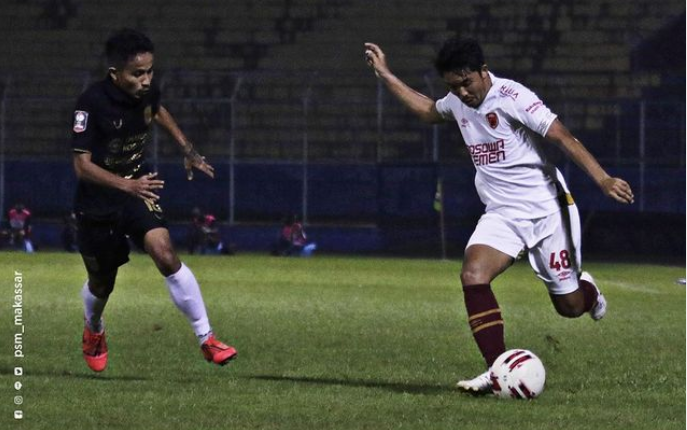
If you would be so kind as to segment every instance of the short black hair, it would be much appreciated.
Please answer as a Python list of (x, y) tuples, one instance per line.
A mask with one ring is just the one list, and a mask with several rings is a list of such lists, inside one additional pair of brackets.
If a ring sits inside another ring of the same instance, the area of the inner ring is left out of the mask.
[(480, 45), (475, 39), (463, 39), (456, 37), (445, 40), (435, 60), (434, 65), (440, 76), (448, 72), (473, 71), (471, 72), (480, 71), (485, 64), (484, 54)]
[(111, 35), (107, 41), (105, 47), (105, 53), (109, 66), (122, 65), (140, 53), (154, 53), (154, 46), (152, 41), (144, 34), (136, 30), (127, 28), (123, 28)]

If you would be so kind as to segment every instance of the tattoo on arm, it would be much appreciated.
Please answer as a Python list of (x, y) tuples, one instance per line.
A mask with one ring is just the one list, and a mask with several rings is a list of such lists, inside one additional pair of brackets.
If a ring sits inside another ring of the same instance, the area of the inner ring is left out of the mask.
[(186, 151), (184, 155), (192, 164), (202, 164), (204, 160), (202, 156), (191, 146), (191, 148)]
[(194, 144), (189, 141), (185, 141), (187, 142), (181, 144), (182, 151), (184, 155), (184, 156), (188, 156), (195, 151)]

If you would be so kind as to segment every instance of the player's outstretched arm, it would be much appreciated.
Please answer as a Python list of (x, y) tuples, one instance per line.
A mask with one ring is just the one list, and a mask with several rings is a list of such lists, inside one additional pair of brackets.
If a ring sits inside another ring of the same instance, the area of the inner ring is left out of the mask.
[(393, 94), (412, 112), (419, 117), (422, 121), (430, 123), (436, 123), (443, 122), (443, 119), (436, 109), (434, 100), (412, 89), (392, 73), (387, 64), (385, 54), (379, 46), (373, 43), (365, 43), (365, 59), (368, 65), (373, 68), (376, 76), (384, 82), (389, 91)]
[(156, 179), (158, 173), (151, 173), (143, 176), (137, 179), (129, 179), (118, 176), (100, 167), (91, 161), (91, 153), (75, 153), (73, 159), (73, 164), (77, 177), (81, 180), (95, 183), (104, 186), (120, 190), (144, 200), (156, 202), (159, 198), (155, 191), (164, 188), (164, 181)]
[(155, 118), (156, 122), (168, 131), (168, 132), (180, 146), (184, 155), (184, 166), (186, 170), (188, 180), (193, 180), (193, 168), (197, 169), (214, 179), (214, 168), (205, 161), (205, 157), (201, 156), (195, 149), (193, 144), (189, 141), (181, 130), (172, 116), (166, 108), (161, 105)]
[(590, 176), (601, 189), (605, 195), (621, 203), (630, 204), (634, 202), (634, 196), (630, 186), (627, 182), (620, 178), (611, 177), (601, 166), (595, 158), (584, 146), (580, 141), (576, 139), (564, 125), (557, 118), (550, 127), (546, 135), (547, 140), (559, 146), (566, 154), (573, 161), (586, 173)]

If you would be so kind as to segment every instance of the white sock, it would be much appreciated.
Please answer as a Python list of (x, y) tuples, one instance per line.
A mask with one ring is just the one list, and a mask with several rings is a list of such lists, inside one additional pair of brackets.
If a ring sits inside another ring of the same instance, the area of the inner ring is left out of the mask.
[(195, 277), (191, 271), (186, 265), (182, 263), (181, 268), (175, 273), (165, 278), (166, 283), (172, 300), (179, 310), (186, 316), (201, 344), (207, 340), (211, 334), (211, 330), (206, 310), (201, 293), (199, 285)]
[(84, 315), (85, 321), (91, 331), (95, 333), (100, 333), (103, 329), (102, 314), (108, 300), (107, 298), (103, 299), (92, 294), (89, 288), (87, 279), (84, 285), (81, 293), (84, 305)]

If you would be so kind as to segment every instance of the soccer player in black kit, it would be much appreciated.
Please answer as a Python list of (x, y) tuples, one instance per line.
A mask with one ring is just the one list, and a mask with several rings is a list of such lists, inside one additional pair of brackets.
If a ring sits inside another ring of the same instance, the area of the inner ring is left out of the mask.
[(165, 183), (146, 167), (144, 156), (145, 147), (150, 138), (153, 121), (170, 133), (183, 152), (188, 179), (192, 179), (193, 167), (214, 178), (214, 170), (194, 148), (170, 114), (160, 103), (160, 91), (153, 83), (154, 45), (147, 36), (135, 30), (123, 29), (111, 36), (105, 44), (108, 69), (106, 79), (90, 86), (78, 99), (73, 117), (73, 164), (78, 180), (75, 208), (79, 225), (78, 236), (79, 247), (88, 275), (82, 290), (85, 323), (82, 346), (84, 359), (92, 370), (99, 372), (105, 369), (107, 362), (107, 349), (102, 313), (115, 284), (118, 268), (128, 261), (129, 247), (127, 236), (139, 247), (148, 253), (165, 279), (172, 300), (189, 321), (197, 337), (206, 360), (222, 366), (237, 356), (236, 349), (217, 340), (212, 332), (198, 282), (190, 269), (180, 261), (172, 245), (157, 193)]

